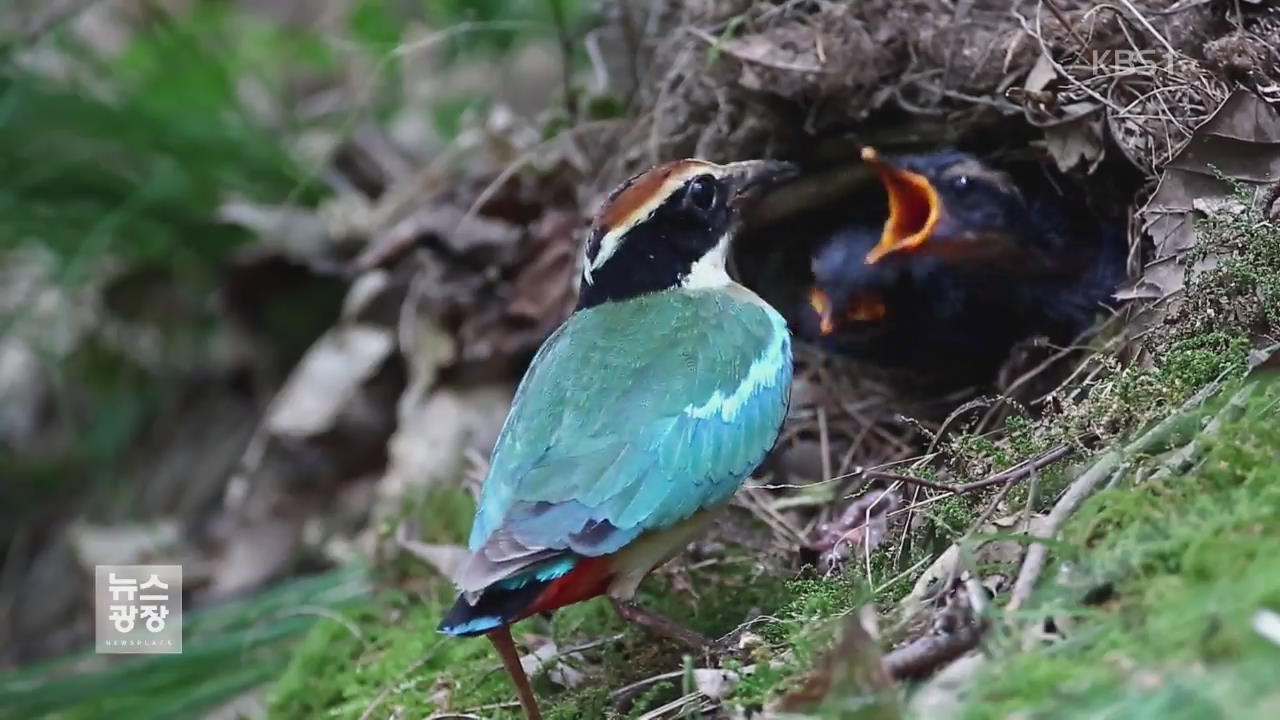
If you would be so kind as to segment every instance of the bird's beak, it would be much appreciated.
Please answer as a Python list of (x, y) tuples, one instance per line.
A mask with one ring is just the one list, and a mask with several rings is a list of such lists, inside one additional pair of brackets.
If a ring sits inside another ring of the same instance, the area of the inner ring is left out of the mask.
[[(857, 323), (874, 323), (884, 320), (887, 314), (887, 308), (879, 294), (867, 292), (853, 296), (844, 312), (842, 320)], [(818, 287), (813, 287), (809, 290), (808, 303), (819, 319), (819, 333), (826, 337), (836, 330), (835, 310), (829, 295)]]
[(810, 289), (808, 301), (810, 306), (817, 314), (819, 318), (819, 333), (824, 336), (831, 334), (835, 328), (832, 308), (829, 296), (821, 289), (814, 287)]
[(798, 176), (798, 168), (794, 164), (777, 160), (747, 160), (728, 164), (723, 167), (725, 172), (723, 176), (728, 180), (731, 188), (730, 205), (740, 209), (743, 202), (748, 202), (758, 197), (762, 191)]
[(845, 314), (846, 319), (856, 322), (877, 322), (883, 320), (887, 313), (887, 309), (881, 297), (874, 293), (862, 293), (853, 298)]
[(925, 176), (897, 167), (884, 161), (873, 148), (863, 147), (862, 159), (876, 170), (888, 194), (889, 212), (879, 243), (865, 256), (865, 264), (874, 264), (887, 255), (895, 252), (916, 249), (925, 243), (943, 219), (944, 209), (937, 191)]

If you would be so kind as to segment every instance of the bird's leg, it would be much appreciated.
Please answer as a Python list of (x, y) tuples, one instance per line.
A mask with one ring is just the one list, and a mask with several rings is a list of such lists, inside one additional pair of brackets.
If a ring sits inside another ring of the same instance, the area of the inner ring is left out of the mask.
[(510, 676), (516, 688), (520, 703), (524, 711), (526, 720), (542, 720), (540, 710), (527, 676), (522, 667), (519, 656), (508, 625), (502, 625), (487, 633), (487, 635), (500, 657), (503, 665)]
[(715, 641), (668, 618), (645, 609), (632, 601), (611, 598), (612, 603), (619, 616), (626, 621), (640, 625), (659, 635), (675, 640), (698, 652), (717, 653), (719, 649)]

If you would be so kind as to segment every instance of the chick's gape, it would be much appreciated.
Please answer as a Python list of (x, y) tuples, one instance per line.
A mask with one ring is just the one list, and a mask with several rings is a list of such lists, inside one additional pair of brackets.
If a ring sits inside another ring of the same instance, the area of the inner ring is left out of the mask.
[(1110, 305), (1111, 294), (1124, 275), (1127, 247), (1122, 225), (1071, 217), (1069, 208), (1051, 185), (1022, 188), (1012, 177), (969, 154), (952, 151), (884, 158), (868, 147), (862, 158), (876, 172), (887, 199), (887, 218), (881, 226), (855, 222), (840, 225), (817, 245), (810, 260), (814, 281), (801, 300), (799, 332), (826, 349), (899, 372), (910, 373), (916, 387), (926, 380), (939, 389), (991, 382), (1015, 343), (1040, 334), (1056, 345), (1068, 344), (1091, 326), (1097, 313)]
[(634, 176), (612, 194), (597, 215), (586, 244), (581, 292), (577, 309), (543, 344), (524, 376), (493, 453), (469, 541), (470, 554), (457, 577), (460, 595), (439, 629), (455, 636), (488, 635), (517, 688), (527, 718), (540, 718), (537, 703), (519, 661), (508, 626), (518, 620), (601, 595), (608, 596), (623, 618), (702, 650), (711, 642), (697, 633), (636, 605), (631, 599), (643, 578), (697, 537), (774, 444), (787, 409), (792, 368), (790, 338), (784, 319), (752, 292), (729, 278), (724, 263), (743, 207), (763, 187), (791, 173), (790, 166), (770, 160), (720, 164), (682, 159)]

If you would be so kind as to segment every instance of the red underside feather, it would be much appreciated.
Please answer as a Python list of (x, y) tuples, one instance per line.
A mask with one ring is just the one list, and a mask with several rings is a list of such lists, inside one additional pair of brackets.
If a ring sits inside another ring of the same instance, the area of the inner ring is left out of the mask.
[(539, 595), (519, 619), (543, 612), (550, 611), (604, 594), (612, 577), (612, 569), (609, 556), (583, 558), (565, 575), (552, 581)]

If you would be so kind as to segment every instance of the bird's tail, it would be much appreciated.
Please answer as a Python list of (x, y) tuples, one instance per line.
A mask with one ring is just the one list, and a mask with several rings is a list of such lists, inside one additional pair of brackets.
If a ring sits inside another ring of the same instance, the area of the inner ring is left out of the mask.
[(549, 612), (565, 605), (588, 599), (604, 592), (608, 584), (611, 570), (608, 556), (584, 557), (571, 554), (563, 554), (526, 568), (511, 576), (497, 580), (476, 594), (463, 593), (444, 617), (438, 628), (441, 633), (457, 636), (475, 636), (541, 612)]
[(439, 632), (454, 636), (473, 636), (483, 634), (499, 626), (507, 625), (528, 615), (528, 610), (553, 580), (533, 580), (514, 588), (495, 586), (484, 589), (472, 604), (465, 595), (460, 595), (439, 624)]

